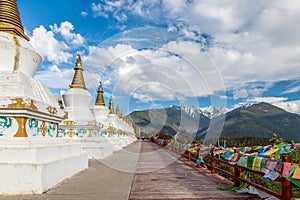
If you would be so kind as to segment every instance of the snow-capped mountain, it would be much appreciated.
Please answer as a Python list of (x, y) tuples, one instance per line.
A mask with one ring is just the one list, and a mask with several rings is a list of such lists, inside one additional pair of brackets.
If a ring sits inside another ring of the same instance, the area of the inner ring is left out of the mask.
[(198, 108), (194, 106), (180, 106), (181, 110), (185, 112), (189, 115), (193, 117), (196, 117), (200, 115), (203, 115), (211, 119), (211, 118), (219, 116), (223, 114), (225, 114), (230, 110), (226, 108), (218, 108), (211, 106), (200, 108)]

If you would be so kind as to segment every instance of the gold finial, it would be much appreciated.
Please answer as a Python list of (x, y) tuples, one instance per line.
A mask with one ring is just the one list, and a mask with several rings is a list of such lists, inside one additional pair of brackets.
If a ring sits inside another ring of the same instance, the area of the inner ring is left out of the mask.
[(79, 88), (87, 90), (85, 89), (87, 89), (85, 83), (83, 75), (83, 70), (81, 61), (81, 57), (79, 53), (77, 55), (75, 69), (74, 67), (75, 72), (72, 83), (70, 84), (70, 88)]
[(0, 31), (5, 32), (16, 35), (22, 37), (28, 41), (29, 41), (29, 38), (24, 32), (23, 26), (21, 21), (20, 16), (17, 5), (16, 0), (0, 0)]
[(96, 100), (95, 105), (104, 106), (105, 106), (105, 104), (103, 94), (102, 82), (101, 81), (97, 92), (98, 94)]
[(112, 97), (111, 95), (109, 105), (110, 113), (108, 114), (114, 114), (114, 110)]

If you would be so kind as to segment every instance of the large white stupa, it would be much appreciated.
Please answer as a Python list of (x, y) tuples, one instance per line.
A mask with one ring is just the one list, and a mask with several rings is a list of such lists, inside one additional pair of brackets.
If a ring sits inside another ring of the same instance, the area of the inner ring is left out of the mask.
[(0, 110), (0, 135), (8, 137), (56, 137), (58, 128), (58, 124), (62, 119), (57, 102), (46, 86), (33, 79), (35, 73), (41, 61), (41, 57), (33, 48), (29, 43), (29, 39), (24, 33), (23, 27), (20, 18), (16, 2), (12, 0), (1, 1), (0, 10), (0, 60)]
[(35, 73), (41, 61), (41, 57), (32, 47), (29, 42), (29, 38), (25, 35), (20, 18), (16, 0), (1, 0), (0, 5), (0, 119), (0, 194), (24, 194), (41, 193), (67, 178), (84, 169), (88, 166), (87, 154), (83, 152), (80, 145), (73, 142), (57, 138), (58, 134), (58, 125), (63, 119), (63, 118), (56, 100), (46, 86), (33, 79)]

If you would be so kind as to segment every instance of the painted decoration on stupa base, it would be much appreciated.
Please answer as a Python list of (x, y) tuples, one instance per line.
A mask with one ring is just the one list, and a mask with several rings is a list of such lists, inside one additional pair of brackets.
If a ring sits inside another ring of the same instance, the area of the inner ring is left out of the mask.
[(76, 138), (94, 138), (101, 137), (101, 135), (99, 131), (93, 128), (83, 128), (85, 127), (79, 128), (81, 127), (77, 128), (73, 127), (69, 128), (62, 128), (62, 126), (60, 126), (60, 128), (58, 130), (58, 137)]
[(56, 123), (48, 122), (43, 121), (32, 118), (12, 117), (0, 116), (0, 137), (51, 137), (49, 138), (57, 137), (57, 131), (58, 131)]

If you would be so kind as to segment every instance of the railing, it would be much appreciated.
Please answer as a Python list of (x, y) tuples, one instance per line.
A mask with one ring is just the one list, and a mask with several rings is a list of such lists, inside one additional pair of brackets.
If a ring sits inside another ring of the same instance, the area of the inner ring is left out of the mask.
[[(292, 183), (286, 179), (282, 177), (278, 177), (275, 181), (281, 183), (281, 193), (278, 193), (259, 184), (253, 182), (242, 177), (241, 175), (244, 171), (264, 177), (264, 173), (251, 170), (245, 167), (242, 167), (236, 164), (232, 165), (228, 161), (217, 158), (213, 153), (214, 149), (212, 147), (210, 151), (204, 158), (210, 162), (202, 162), (201, 164), (203, 164), (210, 170), (211, 174), (215, 174), (217, 172), (232, 178), (234, 187), (237, 187), (241, 185), (241, 182), (245, 183), (270, 195), (283, 200), (288, 200), (292, 198)], [(201, 166), (200, 163), (196, 163), (196, 162), (199, 157), (201, 152), (201, 148), (198, 148), (196, 155), (193, 155), (183, 147), (173, 145), (169, 145), (165, 147), (171, 151), (181, 156), (181, 158), (195, 165), (195, 167), (200, 168)], [(216, 166), (220, 163), (233, 168), (232, 172), (227, 171)], [(281, 161), (287, 162), (291, 162), (291, 156), (283, 156)], [(160, 141), (154, 141), (154, 143), (161, 146), (165, 146), (165, 144)]]

